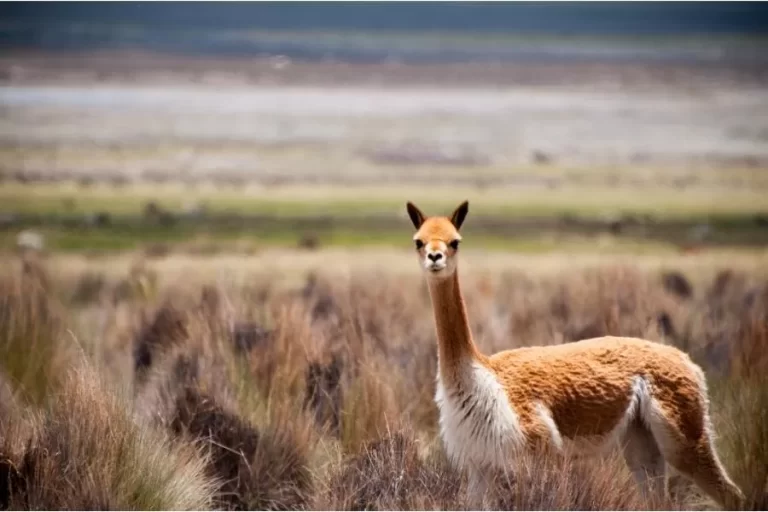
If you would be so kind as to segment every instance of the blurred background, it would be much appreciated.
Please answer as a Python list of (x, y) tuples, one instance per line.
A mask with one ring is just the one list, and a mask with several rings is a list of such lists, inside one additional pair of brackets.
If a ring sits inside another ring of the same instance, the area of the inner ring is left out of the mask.
[[(441, 443), (435, 395), (437, 344), (430, 294), (417, 263), (405, 203), (413, 200), (426, 214), (448, 214), (466, 198), (471, 210), (462, 228), (461, 280), (471, 331), (481, 353), (562, 343), (606, 335), (641, 337), (679, 347), (706, 371), (719, 455), (746, 495), (745, 510), (768, 510), (768, 3), (279, 2), (0, 2), (0, 510), (469, 510), (463, 477), (449, 465)], [(711, 510), (715, 507), (682, 478), (669, 478), (665, 499), (641, 492), (620, 456), (597, 461), (541, 456), (511, 466), (494, 510)]]
[(7, 253), (23, 248), (103, 254), (129, 250), (160, 258), (170, 254), (252, 253), (269, 246), (305, 251), (327, 247), (390, 246), (410, 249), (411, 228), (403, 204), (411, 199), (429, 214), (448, 213), (461, 200), (470, 199), (472, 247), (513, 252), (693, 252), (722, 247), (764, 251), (768, 236), (768, 9), (762, 3), (689, 3), (275, 2), (239, 3), (197, 2), (3, 2), (0, 20), (0, 249)]

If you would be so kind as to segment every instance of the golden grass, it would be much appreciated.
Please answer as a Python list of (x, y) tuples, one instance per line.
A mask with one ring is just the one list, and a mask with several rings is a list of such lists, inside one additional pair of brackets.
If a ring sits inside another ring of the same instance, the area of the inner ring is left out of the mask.
[[(0, 288), (8, 317), (25, 328), (13, 340), (28, 338), (48, 325), (47, 309), (30, 307), (29, 296), (56, 305), (58, 328), (69, 335), (44, 340), (76, 340), (78, 357), (61, 359), (66, 365), (44, 363), (22, 343), (14, 340), (15, 360), (0, 373), (0, 411), (12, 411), (0, 419), (0, 498), (19, 507), (57, 508), (72, 507), (267, 509), (467, 509), (465, 478), (446, 462), (437, 433), (437, 411), (433, 401), (436, 360), (434, 329), (428, 296), (412, 254), (394, 250), (333, 250), (310, 253), (268, 250), (251, 258), (226, 256), (209, 259), (178, 256), (143, 262), (128, 254), (111, 260), (56, 255), (44, 262), (48, 283), (35, 294), (20, 294), (18, 286)], [(467, 250), (462, 265), (462, 280), (474, 332), (482, 351), (561, 342), (607, 334), (643, 336), (684, 347), (709, 375), (719, 450), (728, 469), (749, 496), (749, 507), (765, 506), (767, 458), (765, 378), (768, 361), (768, 280), (764, 254), (727, 252), (679, 256), (636, 257), (630, 264), (616, 257), (556, 255), (524, 257)], [(601, 460), (578, 461), (565, 455), (516, 460), (498, 477), (490, 507), (518, 509), (683, 509), (712, 507), (694, 488), (676, 482), (671, 498), (643, 496), (616, 453)], [(37, 401), (20, 400), (35, 381), (17, 377), (41, 366), (54, 386), (41, 384)], [(20, 263), (3, 270), (8, 283), (22, 282)], [(65, 343), (50, 343), (54, 361), (71, 348)], [(674, 281), (684, 280), (692, 293), (682, 295)], [(57, 452), (76, 458), (71, 468)]]
[(75, 352), (68, 344), (60, 306), (47, 290), (48, 275), (37, 262), (24, 261), (23, 271), (15, 275), (0, 278), (0, 370), (15, 389), (20, 399), (35, 404), (41, 404), (56, 387), (63, 369), (70, 363)]
[(8, 503), (12, 509), (130, 509), (149, 510), (210, 508), (215, 482), (203, 476), (204, 460), (193, 445), (185, 446), (171, 442), (165, 434), (140, 425), (130, 415), (130, 405), (108, 390), (109, 386), (90, 370), (82, 368), (69, 374), (63, 385), (51, 398), (51, 407), (41, 412), (27, 411), (29, 428), (25, 429), (4, 426), (0, 442), (1, 450), (13, 469), (11, 477), (0, 492), (10, 496)]

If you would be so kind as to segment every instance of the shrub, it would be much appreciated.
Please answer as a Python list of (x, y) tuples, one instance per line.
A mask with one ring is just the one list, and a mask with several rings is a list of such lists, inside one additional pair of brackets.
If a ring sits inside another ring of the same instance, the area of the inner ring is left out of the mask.
[[(228, 367), (229, 363), (237, 366), (237, 360), (229, 360), (220, 352), (207, 352), (187, 346), (175, 349), (153, 373), (139, 402), (146, 416), (154, 418), (182, 443), (191, 441), (202, 446), (209, 456), (205, 473), (222, 483), (216, 490), (215, 503), (217, 508), (240, 510), (284, 510), (301, 508), (311, 495), (313, 483), (308, 466), (310, 440), (302, 431), (295, 417), (291, 418), (291, 424), (283, 424), (278, 414), (273, 418), (264, 419), (262, 426), (258, 427), (251, 422), (253, 415), (265, 412), (262, 404), (255, 410), (248, 410), (247, 406), (254, 404), (257, 398), (243, 399), (239, 394), (254, 392), (248, 389), (241, 390), (240, 386), (248, 386), (248, 382), (239, 382), (239, 367)], [(229, 345), (221, 344), (221, 351)]]
[(488, 499), (492, 509), (503, 510), (676, 510), (681, 508), (682, 503), (676, 503), (659, 495), (644, 495), (622, 458), (615, 452), (605, 456), (602, 460), (591, 458), (586, 459), (577, 457), (569, 453), (559, 454), (550, 452), (518, 456), (507, 471), (497, 473), (491, 486)]
[(210, 455), (208, 469), (209, 474), (223, 482), (217, 493), (217, 507), (236, 510), (288, 510), (301, 508), (311, 494), (312, 482), (302, 444), (292, 437), (289, 429), (258, 430), (232, 412), (226, 410), (212, 399), (189, 387), (183, 396), (178, 397), (176, 415), (171, 424), (172, 430), (179, 435), (186, 434), (203, 441)]
[(425, 461), (420, 457), (417, 444), (408, 431), (398, 431), (363, 445), (359, 451), (345, 460), (331, 478), (324, 497), (315, 508), (333, 510), (451, 510), (461, 509), (460, 488), (461, 481), (457, 473), (448, 467), (444, 459), (437, 457)]
[(13, 425), (3, 425), (3, 446), (25, 445), (24, 453), (4, 454), (10, 507), (16, 509), (136, 509), (155, 510), (207, 508), (211, 505), (213, 482), (204, 476), (204, 460), (192, 446), (172, 446), (166, 437), (149, 428), (137, 424), (129, 413), (130, 407), (115, 395), (108, 393), (105, 385), (92, 371), (80, 370), (71, 375), (53, 399), (48, 410), (34, 415), (34, 428), (13, 430)]

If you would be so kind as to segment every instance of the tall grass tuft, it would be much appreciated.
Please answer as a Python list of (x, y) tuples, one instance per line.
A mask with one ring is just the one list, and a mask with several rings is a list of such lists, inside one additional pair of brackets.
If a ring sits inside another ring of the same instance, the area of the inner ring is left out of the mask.
[(257, 429), (236, 414), (227, 410), (210, 398), (189, 387), (184, 394), (177, 399), (177, 412), (171, 424), (172, 431), (178, 435), (185, 435), (201, 441), (209, 454), (209, 463), (207, 469), (210, 475), (220, 480), (222, 484), (217, 491), (216, 504), (217, 508), (236, 510), (288, 510), (301, 508), (310, 496), (312, 482), (302, 444), (292, 437), (289, 429)]
[(315, 508), (334, 510), (437, 510), (462, 509), (461, 480), (457, 472), (450, 468), (442, 457), (421, 458), (416, 442), (409, 431), (395, 431), (375, 441), (366, 443), (355, 453), (346, 459), (331, 477), (325, 494)]
[(660, 494), (644, 493), (639, 487), (618, 453), (613, 452), (595, 460), (579, 458), (567, 452), (559, 454), (550, 452), (532, 455), (519, 455), (511, 464), (508, 470), (494, 475), (495, 481), (487, 499), (491, 509), (500, 510), (676, 510), (685, 508), (685, 504), (673, 501)]
[(716, 387), (713, 401), (716, 405), (714, 418), (715, 430), (718, 435), (717, 446), (724, 464), (734, 480), (743, 490), (747, 498), (746, 509), (753, 510), (768, 510), (768, 374), (744, 378), (730, 378)]
[(9, 418), (16, 407), (16, 401), (13, 389), (1, 370), (0, 373), (0, 423), (4, 422), (4, 418)]
[[(155, 276), (125, 298), (111, 303), (104, 289), (82, 303), (71, 299), (78, 282), (73, 272), (49, 274), (34, 266), (0, 281), (0, 508), (424, 509), (467, 509), (466, 481), (446, 461), (438, 434), (434, 397), (437, 362), (435, 332), (427, 288), (406, 277), (382, 271), (344, 278), (321, 271), (301, 289), (302, 278), (289, 283), (261, 269), (241, 284), (222, 281), (210, 288), (205, 272), (185, 274), (173, 284), (173, 258), (146, 263), (138, 275)], [(570, 269), (558, 274), (519, 271), (505, 274), (467, 272), (462, 281), (474, 333), (483, 352), (564, 342), (605, 334), (641, 336), (679, 345), (708, 372), (719, 452), (728, 470), (749, 496), (748, 508), (764, 508), (768, 453), (768, 380), (768, 286), (756, 273), (726, 272), (686, 270), (692, 293), (685, 298), (667, 289), (657, 273), (628, 265), (601, 265), (585, 270)], [(620, 457), (578, 459), (550, 454), (516, 458), (491, 489), (488, 507), (535, 509), (667, 509), (712, 507), (692, 486), (676, 486), (673, 499), (642, 495)], [(115, 278), (89, 261), (83, 271)], [(78, 341), (95, 350), (77, 351)], [(112, 393), (116, 387), (134, 392)]]
[(768, 301), (758, 303), (756, 308), (748, 312), (739, 329), (741, 336), (732, 341), (732, 369), (728, 375), (715, 380), (713, 388), (713, 402), (715, 430), (719, 435), (718, 445), (726, 466), (747, 496), (746, 508), (754, 510), (768, 510)]
[(130, 413), (130, 405), (110, 392), (94, 371), (81, 369), (70, 374), (58, 392), (53, 396), (48, 409), (42, 412), (30, 411), (32, 429), (14, 429), (12, 425), (3, 425), (3, 446), (16, 446), (15, 453), (4, 454), (13, 468), (10, 483), (9, 504), (11, 509), (85, 509), (133, 509), (158, 510), (207, 508), (211, 506), (214, 484), (204, 473), (205, 461), (195, 447), (172, 445), (167, 437), (151, 428), (136, 423)]
[(286, 510), (304, 507), (313, 493), (313, 482), (309, 468), (309, 459), (312, 441), (309, 431), (304, 427), (310, 423), (284, 412), (270, 409), (270, 404), (244, 371), (248, 364), (228, 341), (209, 337), (216, 334), (217, 330), (208, 330), (211, 322), (191, 323), (190, 332), (191, 340), (167, 354), (152, 372), (138, 399), (139, 406), (147, 418), (152, 418), (182, 444), (191, 442), (202, 447), (207, 455), (206, 474), (221, 483), (216, 490), (214, 504), (216, 508), (234, 510)]
[(42, 404), (56, 387), (61, 369), (69, 363), (69, 357), (72, 353), (71, 347), (65, 345), (62, 316), (58, 305), (47, 290), (47, 285), (35, 276), (26, 272), (0, 278), (0, 369), (5, 375), (7, 381), (21, 399), (33, 404)]

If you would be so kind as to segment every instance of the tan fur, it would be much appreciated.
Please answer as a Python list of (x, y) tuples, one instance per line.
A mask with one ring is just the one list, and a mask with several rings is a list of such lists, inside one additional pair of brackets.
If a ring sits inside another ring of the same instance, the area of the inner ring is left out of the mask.
[[(600, 436), (608, 434), (623, 416), (629, 404), (630, 396), (628, 392), (635, 376), (646, 377), (654, 390), (654, 395), (663, 403), (677, 402), (673, 413), (687, 416), (682, 423), (688, 431), (686, 436), (700, 437), (703, 433), (698, 397), (697, 383), (683, 361), (684, 355), (672, 347), (632, 338), (604, 337), (559, 345), (523, 348), (501, 352), (485, 359), (486, 363), (496, 374), (504, 387), (511, 402), (523, 405), (539, 400), (549, 407), (562, 435), (568, 438), (580, 436)], [(525, 407), (524, 411), (527, 415), (529, 407)]]
[[(663, 476), (664, 461), (692, 479), (713, 498), (726, 507), (734, 507), (743, 501), (743, 494), (726, 474), (714, 451), (704, 374), (686, 354), (673, 347), (641, 339), (609, 336), (553, 346), (520, 348), (486, 356), (480, 353), (473, 341), (457, 273), (458, 249), (451, 247), (451, 242), (462, 240), (459, 230), (468, 210), (466, 201), (450, 217), (427, 217), (409, 202), (408, 213), (418, 231), (413, 238), (426, 276), (433, 305), (438, 341), (438, 404), (441, 408), (442, 435), (458, 462), (470, 469), (470, 480), (477, 489), (484, 489), (482, 470), (496, 464), (499, 454), (512, 457), (516, 448), (534, 449), (568, 444), (592, 452), (615, 441), (621, 444), (630, 467), (641, 481)], [(463, 442), (482, 450), (491, 440), (499, 446), (495, 452), (474, 454), (456, 444)], [(474, 439), (475, 432), (487, 432), (507, 436)], [(463, 428), (464, 421), (480, 423), (475, 429)], [(496, 389), (507, 402), (501, 404)]]

